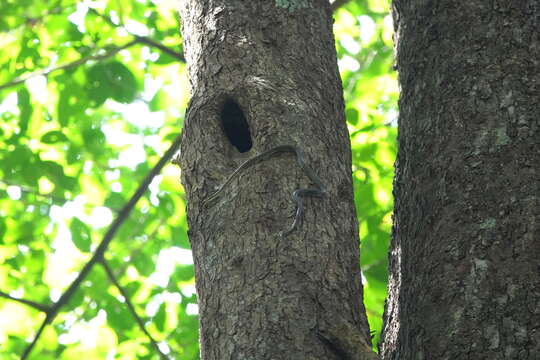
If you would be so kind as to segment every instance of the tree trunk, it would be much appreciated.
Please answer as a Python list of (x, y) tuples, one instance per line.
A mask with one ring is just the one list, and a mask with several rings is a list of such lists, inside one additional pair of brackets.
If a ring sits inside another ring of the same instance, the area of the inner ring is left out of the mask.
[[(201, 353), (202, 359), (371, 359), (369, 331), (363, 306), (359, 268), (358, 227), (352, 193), (350, 144), (344, 118), (344, 107), (332, 32), (332, 19), (328, 0), (250, 0), (182, 0), (180, 7), (185, 50), (190, 74), (192, 98), (185, 120), (181, 157), (182, 179), (187, 194), (189, 234), (194, 256), (199, 304)], [(312, 189), (301, 192), (298, 203), (291, 196), (296, 189)]]
[(539, 190), (540, 38), (540, 3), (536, 0), (514, 1), (452, 1), (396, 0), (393, 4), (397, 44), (397, 64), (402, 91), (400, 100), (399, 145), (395, 183), (395, 219), (390, 261), (391, 273), (381, 353), (384, 359), (538, 359), (540, 355), (540, 245), (538, 227), (540, 215)]

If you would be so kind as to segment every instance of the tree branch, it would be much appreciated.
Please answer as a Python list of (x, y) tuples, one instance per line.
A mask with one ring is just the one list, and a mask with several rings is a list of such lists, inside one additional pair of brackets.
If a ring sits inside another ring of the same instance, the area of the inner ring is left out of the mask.
[(146, 44), (152, 47), (154, 47), (171, 56), (175, 58), (180, 61), (185, 62), (185, 58), (182, 53), (179, 53), (151, 39), (146, 37), (136, 36), (137, 39), (141, 42)]
[(123, 25), (123, 23), (117, 24), (108, 16), (97, 11), (96, 9), (92, 8), (88, 8), (88, 11), (101, 18), (107, 22), (111, 27), (116, 28), (120, 27), (125, 30), (127, 31)]
[(0, 291), (0, 297), (2, 297), (13, 301), (18, 302), (43, 312), (46, 313), (49, 311), (49, 306), (45, 305), (29, 300), (12, 296), (7, 293)]
[(27, 358), (30, 354), (33, 348), (37, 343), (37, 342), (44, 330), (46, 326), (49, 322), (49, 315), (47, 315), (37, 332), (32, 341), (26, 348), (22, 355), (20, 360), (26, 360)]
[(93, 60), (101, 60), (110, 57), (127, 48), (139, 43), (143, 43), (156, 48), (180, 61), (185, 62), (183, 54), (177, 52), (146, 37), (135, 36), (135, 39), (121, 46), (112, 49), (102, 54), (87, 56), (89, 57), (84, 57), (72, 62), (53, 68), (42, 71), (35, 72), (28, 75), (17, 78), (7, 83), (0, 85), (0, 90), (17, 85), (37, 76), (47, 76), (52, 73), (60, 70), (64, 70), (79, 66)]
[[(132, 34), (135, 39), (121, 46), (113, 48), (104, 54), (88, 56), (72, 62), (50, 69), (32, 73), (32, 74), (14, 79), (7, 83), (0, 85), (0, 90), (20, 84), (31, 78), (38, 76), (47, 76), (51, 73), (60, 70), (64, 70), (78, 66), (92, 60), (101, 60), (112, 56), (122, 50), (132, 46), (138, 43), (143, 43), (152, 47), (156, 48), (180, 61), (185, 62), (183, 54), (175, 51), (147, 37), (139, 36)], [(110, 17), (100, 13), (93, 8), (89, 8), (89, 11), (100, 17), (113, 27), (121, 27), (127, 31), (122, 25), (115, 24)]]
[(128, 31), (123, 24), (117, 24), (108, 16), (103, 14), (92, 8), (90, 8), (89, 11), (106, 21), (110, 25), (115, 28), (120, 27), (124, 30), (132, 35), (141, 42), (158, 49), (167, 54), (175, 58), (180, 61), (185, 62), (185, 59), (182, 53), (179, 53), (147, 37), (142, 36), (138, 36)]
[(120, 284), (105, 259), (101, 258), (100, 263), (103, 267), (109, 279), (119, 291), (123, 298), (128, 309), (137, 323), (142, 332), (146, 335), (155, 349), (163, 360), (169, 360), (169, 357), (161, 351), (156, 340), (152, 336), (146, 328), (142, 319), (137, 313), (135, 308), (127, 292)]
[(149, 185), (179, 148), (181, 141), (181, 133), (174, 141), (169, 148), (139, 186), (135, 193), (120, 211), (118, 215), (110, 226), (92, 257), (84, 266), (77, 277), (60, 297), (57, 302), (52, 305), (47, 312), (47, 317), (30, 345), (25, 349), (24, 356), (28, 355), (42, 333), (43, 329), (45, 325), (52, 322), (58, 313), (61, 307), (68, 303), (71, 298), (97, 262), (101, 262), (105, 252), (117, 231), (123, 223), (128, 217), (130, 213), (138, 201), (146, 191)]

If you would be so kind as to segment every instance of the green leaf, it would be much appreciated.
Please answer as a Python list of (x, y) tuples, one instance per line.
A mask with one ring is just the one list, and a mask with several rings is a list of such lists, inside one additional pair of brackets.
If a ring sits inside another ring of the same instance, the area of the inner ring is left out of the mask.
[(356, 125), (358, 122), (359, 117), (359, 113), (357, 109), (353, 108), (348, 108), (346, 111), (346, 118), (348, 122), (354, 125)]
[(65, 72), (67, 73), (56, 77), (55, 78), (59, 84), (60, 90), (58, 105), (57, 104), (58, 119), (61, 127), (67, 127), (72, 120), (76, 120), (80, 121), (84, 116), (84, 112), (89, 105), (87, 96), (80, 85), (74, 81), (73, 77), (74, 73), (72, 72)]
[(28, 256), (26, 262), (25, 260), (25, 265), (27, 269), (28, 274), (32, 275), (36, 274), (40, 274), (44, 267), (45, 259), (45, 252), (42, 250), (33, 250), (30, 256)]
[(84, 128), (81, 134), (84, 140), (85, 148), (90, 151), (94, 153), (98, 154), (103, 151), (103, 147), (106, 143), (106, 139), (104, 133), (98, 128)]
[(74, 217), (71, 222), (70, 227), (72, 241), (79, 250), (83, 252), (89, 252), (91, 248), (92, 241), (91, 240), (91, 234), (90, 230), (86, 224), (78, 219), (79, 218)]
[(152, 274), (155, 270), (155, 266), (152, 260), (152, 258), (142, 257), (144, 256), (139, 256), (134, 258), (132, 263), (140, 274), (144, 276), (148, 276)]
[(109, 295), (107, 291), (110, 286), (110, 283), (105, 272), (102, 267), (94, 267), (94, 268), (86, 281), (82, 284), (81, 289), (86, 295), (96, 300), (105, 297)]
[[(64, 170), (62, 166), (52, 161), (42, 161), (39, 163), (42, 173), (40, 174), (49, 178), (55, 185), (55, 194), (61, 196), (65, 190), (72, 190), (75, 186), (77, 182), (76, 179), (73, 178), (64, 174)], [(34, 168), (32, 171), (36, 172)]]
[(88, 70), (87, 74), (88, 80), (87, 89), (89, 98), (93, 100), (95, 107), (101, 106), (109, 97), (121, 103), (129, 103), (134, 100), (137, 92), (137, 83), (135, 78), (131, 71), (124, 65), (118, 62), (110, 62), (103, 64), (99, 63)]
[(158, 90), (152, 99), (149, 104), (149, 107), (150, 111), (157, 111), (161, 110), (166, 102), (166, 95), (162, 90)]
[(3, 244), (4, 242), (3, 238), (5, 233), (6, 233), (7, 227), (5, 220), (2, 218), (0, 218), (0, 244)]
[(78, 41), (83, 39), (83, 34), (79, 31), (77, 26), (70, 21), (69, 21), (67, 17), (62, 15), (49, 15), (46, 22), (44, 24), (52, 37), (55, 37), (58, 42), (74, 41)]
[(66, 159), (68, 164), (72, 164), (79, 161), (81, 158), (81, 154), (82, 148), (72, 143), (71, 143), (66, 153)]
[(19, 124), (20, 134), (26, 133), (32, 113), (32, 107), (30, 101), (30, 94), (26, 88), (23, 88), (17, 92), (18, 100), (18, 105), (20, 112)]
[(13, 150), (4, 155), (2, 166), (5, 178), (20, 181), (27, 185), (33, 186), (37, 185), (37, 181), (41, 175), (34, 166), (36, 162), (36, 155), (25, 145), (18, 145)]
[(177, 266), (172, 276), (171, 275), (171, 280), (172, 280), (176, 282), (183, 282), (192, 280), (194, 277), (194, 270), (193, 266), (189, 265), (184, 265), (182, 266)]
[(166, 53), (161, 52), (159, 57), (155, 62), (155, 64), (164, 65), (170, 64), (171, 63), (178, 62), (178, 59)]
[(187, 232), (186, 228), (180, 226), (178, 227), (174, 227), (172, 231), (173, 231), (173, 244), (184, 249), (191, 249)]
[(120, 209), (126, 202), (125, 196), (121, 193), (111, 192), (105, 200), (104, 205), (104, 206), (108, 207), (112, 209)]
[(125, 304), (121, 303), (115, 298), (109, 295), (105, 298), (108, 298), (104, 305), (104, 309), (107, 314), (107, 320), (111, 327), (115, 329), (121, 329), (125, 331), (133, 327), (134, 323), (133, 319), (126, 307)]
[(42, 136), (41, 139), (42, 143), (53, 144), (59, 142), (65, 142), (69, 141), (69, 140), (66, 135), (65, 135), (60, 131), (50, 131)]
[(166, 314), (165, 303), (161, 303), (159, 308), (156, 314), (152, 319), (157, 328), (160, 332), (163, 332), (165, 327)]

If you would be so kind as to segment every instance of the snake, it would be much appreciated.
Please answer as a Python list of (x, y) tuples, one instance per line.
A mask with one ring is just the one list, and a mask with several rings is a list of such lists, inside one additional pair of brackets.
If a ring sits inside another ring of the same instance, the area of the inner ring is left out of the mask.
[(202, 202), (203, 207), (208, 207), (218, 198), (224, 189), (238, 174), (247, 168), (268, 159), (277, 154), (284, 153), (291, 153), (295, 155), (298, 165), (310, 180), (315, 184), (315, 188), (306, 188), (296, 189), (292, 194), (292, 198), (296, 204), (296, 211), (294, 220), (290, 228), (280, 233), (283, 238), (293, 232), (297, 227), (299, 222), (302, 217), (304, 209), (303, 198), (309, 196), (323, 198), (327, 192), (323, 182), (311, 168), (306, 164), (304, 153), (299, 147), (292, 145), (279, 145), (263, 152), (247, 160), (237, 167), (219, 188)]

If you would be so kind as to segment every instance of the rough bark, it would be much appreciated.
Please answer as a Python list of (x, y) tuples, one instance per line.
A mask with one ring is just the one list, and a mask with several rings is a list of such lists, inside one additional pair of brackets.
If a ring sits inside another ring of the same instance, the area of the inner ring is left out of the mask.
[(538, 227), (540, 216), (539, 188), (540, 40), (540, 3), (536, 0), (512, 1), (490, 1), (480, 0), (454, 1), (396, 0), (393, 4), (397, 43), (397, 65), (401, 87), (398, 158), (396, 164), (395, 193), (395, 220), (390, 260), (391, 274), (382, 349), (383, 359), (538, 359), (540, 355), (540, 244)]
[[(201, 355), (204, 359), (371, 359), (369, 332), (363, 305), (358, 258), (358, 227), (353, 200), (351, 174), (351, 152), (344, 117), (342, 91), (335, 54), (330, 7), (327, 0), (268, 1), (264, 0), (181, 0), (180, 7), (185, 50), (190, 76), (192, 99), (186, 116), (181, 154), (182, 179), (187, 194), (189, 234), (194, 256), (200, 319)], [(286, 237), (279, 237), (279, 233), (289, 228), (294, 220), (295, 203), (290, 196), (295, 189), (313, 186), (293, 154), (276, 154), (241, 171), (218, 195), (213, 203), (203, 207), (203, 201), (213, 194), (244, 161), (280, 145), (293, 145), (302, 149), (306, 156), (306, 163), (321, 179), (327, 189), (325, 198), (306, 198), (301, 224)]]

